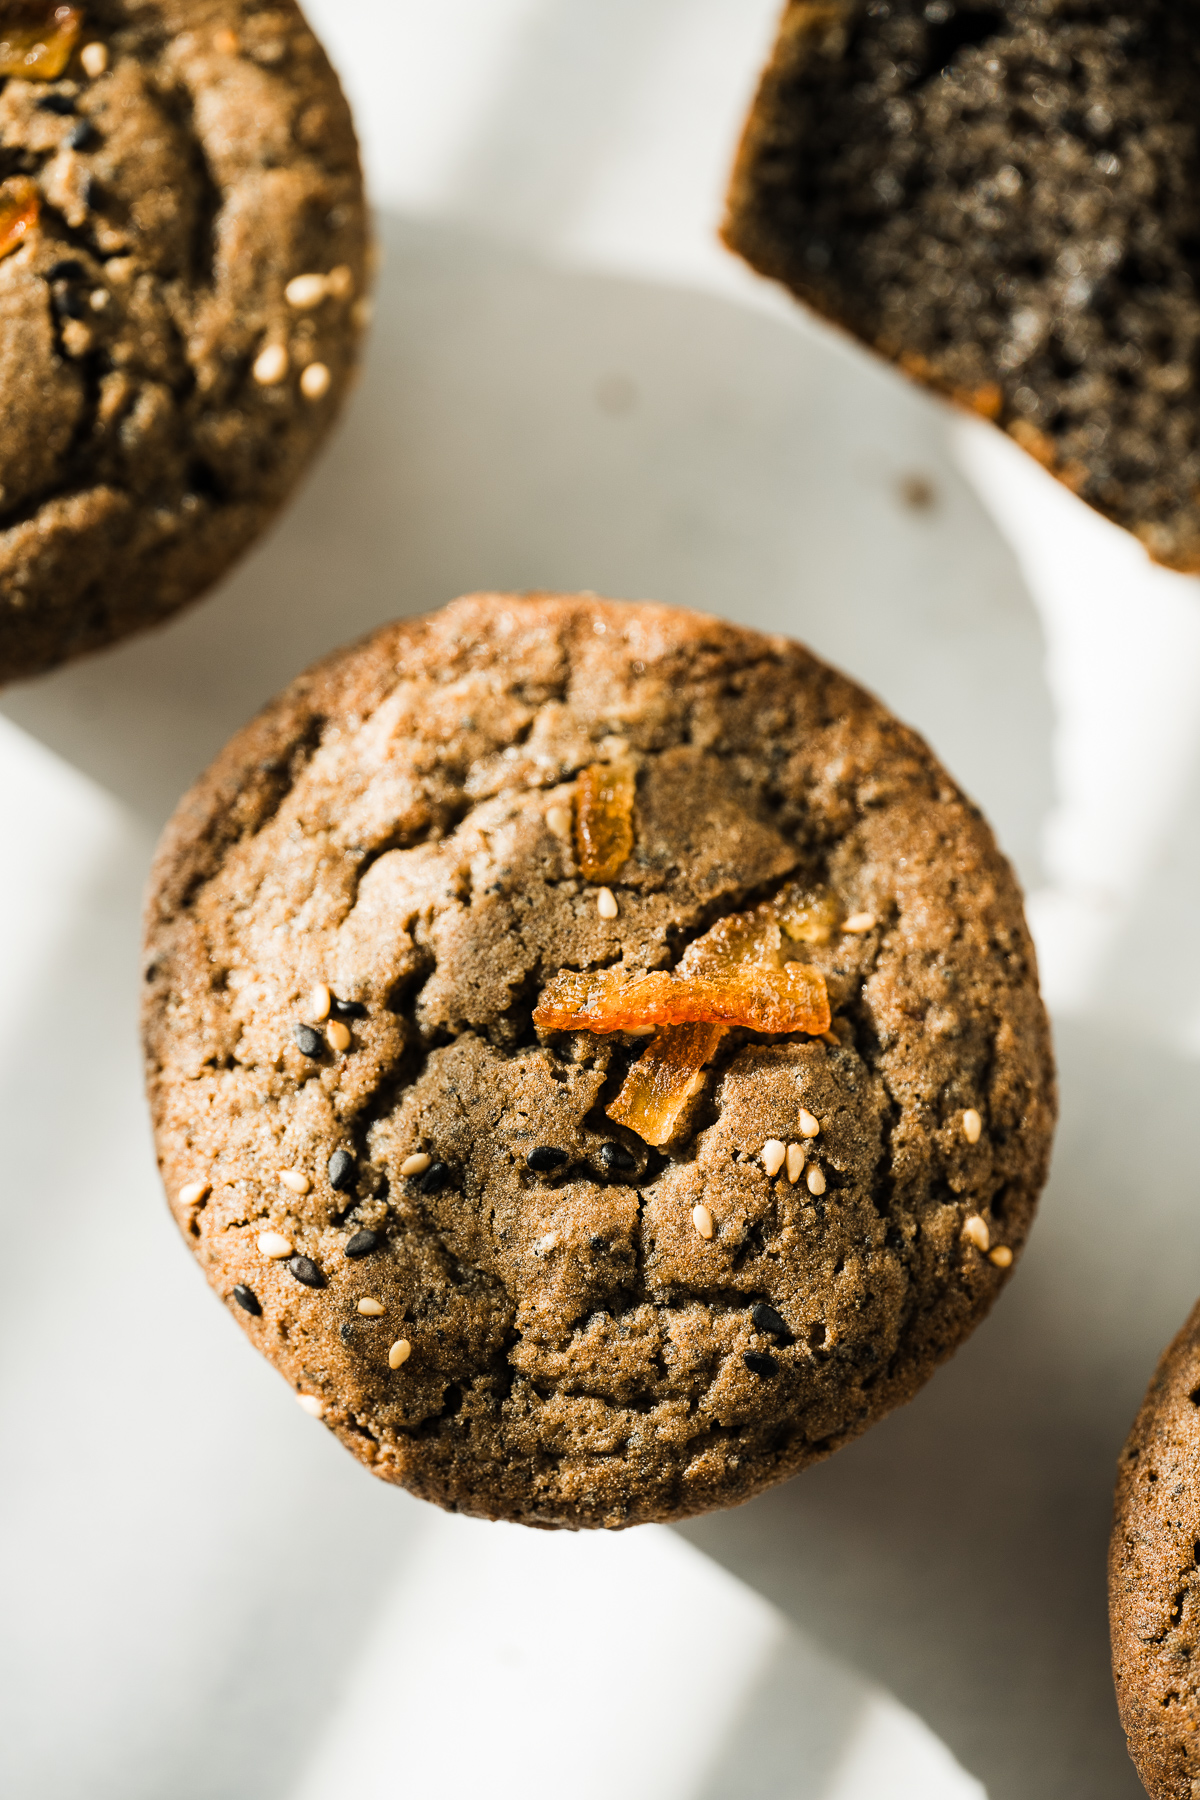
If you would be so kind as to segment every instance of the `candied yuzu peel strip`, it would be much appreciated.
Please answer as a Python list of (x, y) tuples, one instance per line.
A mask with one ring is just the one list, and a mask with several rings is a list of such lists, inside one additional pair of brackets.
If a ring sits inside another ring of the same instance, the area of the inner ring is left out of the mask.
[(0, 5), (0, 76), (48, 81), (57, 79), (67, 66), (84, 22), (84, 8), (68, 4), (18, 4)]
[(671, 1138), (681, 1113), (703, 1084), (703, 1066), (710, 1060), (726, 1030), (721, 1025), (685, 1024), (659, 1030), (646, 1050), (630, 1070), (621, 1089), (607, 1110), (609, 1117), (639, 1134), (645, 1142), (658, 1147)]
[(688, 1024), (737, 1026), (772, 1034), (802, 1031), (816, 1035), (829, 1028), (831, 1016), (824, 978), (818, 972), (796, 963), (779, 968), (751, 964), (710, 974), (673, 974), (661, 970), (627, 980), (615, 971), (558, 975), (544, 990), (534, 1014), (534, 1024), (548, 1030), (585, 1030), (604, 1033)]
[(40, 212), (40, 199), (38, 189), (31, 180), (23, 176), (17, 176), (0, 183), (0, 258), (7, 256), (20, 247), (37, 225)]
[(631, 762), (622, 761), (609, 764), (594, 764), (583, 770), (577, 781), (575, 829), (576, 850), (581, 872), (588, 882), (607, 882), (613, 880), (632, 852), (634, 843), (633, 812), (636, 787), (636, 772)]
[(729, 1027), (741, 1026), (771, 1034), (804, 1031), (815, 1036), (830, 1029), (831, 1013), (824, 976), (798, 963), (781, 963), (783, 932), (807, 942), (828, 942), (841, 915), (836, 900), (824, 890), (813, 893), (794, 888), (775, 900), (721, 920), (688, 947), (674, 973), (659, 971), (629, 979), (613, 969), (589, 973), (564, 972), (548, 984), (534, 1012), (534, 1022), (543, 1029), (603, 1032), (657, 1029), (653, 1039), (629, 1073), (607, 1114), (656, 1146), (668, 1142), (687, 1103), (703, 1086), (703, 1070)]

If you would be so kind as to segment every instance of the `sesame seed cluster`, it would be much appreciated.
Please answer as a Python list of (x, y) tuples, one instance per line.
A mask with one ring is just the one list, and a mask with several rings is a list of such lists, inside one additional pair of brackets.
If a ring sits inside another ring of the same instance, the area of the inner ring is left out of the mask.
[(348, 109), (324, 53), (292, 0), (259, 6), (232, 0), (98, 0), (84, 8), (57, 9), (83, 21), (58, 57), (0, 37), (0, 382), (6, 399), (0, 429), (0, 681), (31, 673), (153, 622), (200, 594), (249, 544), (288, 495), (332, 421), (352, 377), (367, 312), (367, 231), (357, 150)]
[[(552, 1526), (619, 1526), (731, 1504), (829, 1453), (915, 1391), (987, 1310), (1024, 1240), (1046, 1168), (1055, 1104), (1048, 1035), (1018, 889), (986, 826), (913, 733), (799, 646), (679, 611), (578, 597), (480, 595), (380, 632), (303, 676), (230, 746), (181, 806), (159, 850), (148, 913), (145, 1019), (149, 1085), (162, 1172), (177, 1220), (216, 1292), (312, 1411), (375, 1473), (450, 1508)], [(615, 1097), (658, 1040), (653, 1026), (598, 1031), (538, 1027), (538, 997), (565, 972), (687, 972), (689, 948), (774, 912), (810, 934), (794, 951), (829, 994), (828, 1031), (713, 1028), (657, 1143), (627, 1124)], [(624, 797), (601, 860), (579, 824), (588, 787)]]

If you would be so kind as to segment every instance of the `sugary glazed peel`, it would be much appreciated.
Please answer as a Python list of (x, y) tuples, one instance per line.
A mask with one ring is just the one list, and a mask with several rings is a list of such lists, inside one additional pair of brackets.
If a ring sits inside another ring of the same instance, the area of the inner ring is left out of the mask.
[(148, 1079), (163, 1177), (184, 1239), (238, 1324), (314, 1414), (377, 1475), (458, 1511), (555, 1527), (622, 1526), (733, 1504), (825, 1456), (912, 1394), (987, 1311), (1023, 1244), (1046, 1165), (1055, 1099), (1047, 1033), (1019, 892), (983, 821), (916, 736), (800, 646), (676, 610), (579, 597), (490, 595), (384, 629), (301, 678), (236, 738), (176, 812), (152, 877), (145, 970)]
[(84, 9), (73, 5), (35, 0), (28, 4), (20, 0), (9, 0), (0, 9), (0, 77), (19, 77), (27, 80), (50, 81), (57, 79), (67, 66), (84, 22)]
[(779, 900), (722, 920), (688, 947), (676, 971), (629, 975), (617, 970), (560, 974), (545, 988), (532, 1018), (541, 1031), (655, 1032), (655, 1038), (628, 1076), (607, 1113), (656, 1147), (669, 1141), (687, 1104), (703, 1087), (702, 1071), (730, 1026), (768, 1034), (825, 1033), (832, 1023), (826, 981), (819, 971), (782, 958), (784, 930), (813, 942), (826, 942), (832, 934), (838, 911), (836, 900), (828, 893), (806, 894), (793, 890)]
[(40, 213), (40, 198), (36, 186), (26, 177), (14, 176), (0, 183), (0, 259), (17, 250), (36, 227)]

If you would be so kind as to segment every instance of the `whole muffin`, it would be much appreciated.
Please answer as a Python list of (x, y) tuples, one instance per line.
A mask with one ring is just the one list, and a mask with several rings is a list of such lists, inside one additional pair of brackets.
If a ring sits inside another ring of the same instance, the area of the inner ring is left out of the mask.
[(95, 0), (87, 6), (5, 6), (0, 31), (0, 419), (0, 681), (32, 674), (160, 620), (203, 592), (260, 533), (288, 495), (335, 417), (353, 373), (364, 310), (367, 235), (360, 169), (349, 111), (324, 53), (291, 0)]
[(1120, 1458), (1109, 1560), (1109, 1591), (1113, 1665), (1120, 1714), (1130, 1753), (1149, 1794), (1156, 1800), (1193, 1800), (1200, 1791), (1200, 1673), (1195, 1666), (1200, 1614), (1200, 1303), (1161, 1358)]
[(555, 595), (480, 595), (381, 631), (302, 676), (235, 739), (178, 808), (155, 861), (148, 911), (145, 1020), (149, 1091), (163, 1179), (184, 1238), (249, 1338), (372, 1472), (454, 1510), (548, 1526), (623, 1526), (733, 1504), (827, 1455), (914, 1392), (987, 1312), (1023, 1243), (1047, 1166), (1055, 1103), (1049, 1037), (1018, 888), (986, 825), (920, 740), (865, 693), (795, 644), (674, 609)]
[(1093, 507), (1138, 536), (1154, 558), (1177, 569), (1200, 569), (1200, 406), (1195, 375), (1200, 326), (1200, 193), (1196, 178), (1200, 6), (1193, 0), (1144, 0), (1123, 10), (1095, 0), (792, 0), (746, 130), (730, 192), (724, 239), (753, 265), (913, 376), (993, 420)]

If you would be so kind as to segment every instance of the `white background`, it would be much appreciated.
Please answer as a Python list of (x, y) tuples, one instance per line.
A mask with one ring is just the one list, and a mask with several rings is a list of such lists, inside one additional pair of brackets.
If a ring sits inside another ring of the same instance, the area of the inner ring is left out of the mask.
[[(355, 101), (385, 256), (369, 365), (343, 430), (277, 531), (210, 600), (158, 634), (5, 694), (0, 709), (0, 962), (2, 1629), (0, 1788), (22, 1800), (396, 1800), (401, 1796), (654, 1800), (1118, 1800), (1141, 1792), (1122, 1745), (1108, 1676), (1103, 1567), (1114, 1460), (1155, 1358), (1200, 1289), (1195, 1107), (1200, 995), (1195, 899), (1200, 878), (1200, 614), (1195, 583), (1161, 573), (994, 433), (952, 416), (800, 314), (721, 251), (713, 233), (737, 130), (774, 27), (766, 0), (322, 0), (309, 6)], [(736, 1512), (668, 1529), (572, 1539), (447, 1518), (369, 1480), (245, 1347), (177, 1243), (160, 1196), (145, 1122), (135, 1033), (140, 895), (153, 842), (177, 796), (238, 724), (312, 657), (387, 618), (501, 586), (560, 586), (685, 603), (806, 638), (918, 726), (988, 812), (1025, 882), (1057, 1029), (1064, 1107), (1053, 1176), (1029, 1252), (996, 1314), (915, 1403), (829, 1463)]]

